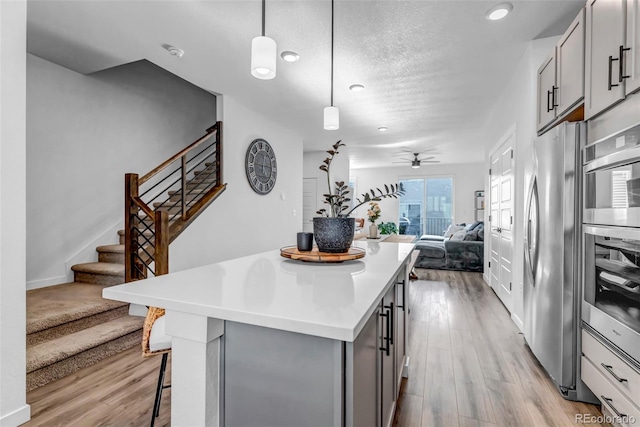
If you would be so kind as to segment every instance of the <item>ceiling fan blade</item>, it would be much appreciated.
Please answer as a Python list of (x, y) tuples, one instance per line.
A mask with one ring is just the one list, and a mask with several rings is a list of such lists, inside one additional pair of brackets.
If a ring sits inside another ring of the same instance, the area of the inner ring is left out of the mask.
[(426, 161), (421, 161), (421, 163), (440, 163), (440, 161), (434, 160), (430, 160)]
[(419, 161), (423, 161), (430, 160), (435, 158), (435, 156), (432, 156), (423, 158), (416, 159)]

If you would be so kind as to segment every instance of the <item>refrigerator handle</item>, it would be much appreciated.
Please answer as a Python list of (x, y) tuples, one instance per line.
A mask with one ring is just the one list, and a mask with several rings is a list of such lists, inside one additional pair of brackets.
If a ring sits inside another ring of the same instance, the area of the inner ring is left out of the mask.
[(534, 175), (529, 192), (528, 199), (526, 220), (524, 238), (525, 242), (525, 263), (528, 267), (528, 270), (532, 277), (531, 283), (535, 287), (535, 280), (538, 256), (539, 219), (537, 177)]

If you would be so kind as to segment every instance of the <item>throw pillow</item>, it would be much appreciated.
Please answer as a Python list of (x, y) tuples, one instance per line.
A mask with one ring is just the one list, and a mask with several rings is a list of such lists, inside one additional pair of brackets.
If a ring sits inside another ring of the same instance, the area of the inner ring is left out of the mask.
[(464, 229), (464, 226), (451, 224), (447, 229), (444, 234), (444, 237), (450, 237), (456, 232)]
[(481, 224), (483, 224), (483, 222), (481, 221), (476, 221), (466, 226), (465, 229), (466, 231), (470, 231), (473, 230)]
[(461, 241), (463, 240), (466, 233), (464, 229), (462, 230), (457, 231), (451, 236), (450, 240), (455, 241)]
[(478, 239), (478, 232), (477, 228), (470, 231), (466, 231), (463, 240), (466, 241), (477, 241)]
[(483, 241), (484, 241), (484, 224), (483, 224), (476, 230), (478, 231), (477, 236), (478, 234), (478, 240)]

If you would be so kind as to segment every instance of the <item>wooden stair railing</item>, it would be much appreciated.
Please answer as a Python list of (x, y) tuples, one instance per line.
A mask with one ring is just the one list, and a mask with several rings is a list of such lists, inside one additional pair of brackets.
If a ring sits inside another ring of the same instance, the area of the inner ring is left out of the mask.
[(218, 122), (207, 130), (206, 134), (143, 176), (131, 173), (125, 175), (125, 281), (129, 282), (146, 278), (150, 275), (157, 276), (169, 273), (169, 244), (205, 209), (226, 189), (222, 174), (222, 122)]

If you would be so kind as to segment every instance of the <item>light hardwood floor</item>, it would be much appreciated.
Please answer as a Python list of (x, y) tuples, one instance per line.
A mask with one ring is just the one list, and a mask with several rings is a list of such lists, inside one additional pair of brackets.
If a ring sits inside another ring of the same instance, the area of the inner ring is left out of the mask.
[(419, 276), (428, 280), (411, 281), (410, 292), (409, 354), (411, 358), (409, 376), (404, 382), (395, 422), (396, 427), (433, 426), (453, 427), (484, 426), (576, 426), (575, 414), (602, 415), (595, 405), (567, 401), (562, 398), (524, 342), (523, 336), (512, 321), (508, 312), (488, 285), (484, 283), (481, 273), (469, 273), (433, 270), (419, 270)]
[[(411, 281), (410, 292), (411, 311), (409, 335), (410, 377), (404, 381), (395, 422), (396, 427), (418, 427), (435, 426), (452, 427), (527, 426), (576, 426), (574, 414), (585, 413), (600, 415), (598, 408), (592, 405), (565, 401), (560, 396), (524, 343), (522, 336), (493, 292), (482, 280), (481, 274), (428, 270), (428, 280)], [(32, 420), (25, 426), (145, 426), (149, 424), (160, 360), (160, 356), (143, 359), (138, 348), (134, 348), (27, 394), (27, 401), (31, 406)], [(161, 410), (156, 426), (170, 426), (170, 388), (164, 392)]]

